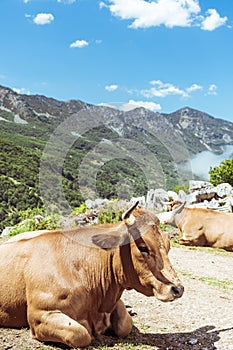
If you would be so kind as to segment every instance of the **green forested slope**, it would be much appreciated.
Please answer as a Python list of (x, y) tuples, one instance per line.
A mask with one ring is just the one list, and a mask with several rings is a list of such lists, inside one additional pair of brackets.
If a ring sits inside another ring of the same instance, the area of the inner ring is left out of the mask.
[[(182, 164), (187, 160), (187, 156), (209, 149), (221, 153), (222, 146), (233, 143), (233, 124), (210, 116), (204, 113), (186, 107), (169, 115), (157, 113), (141, 108), (126, 112), (107, 107), (90, 105), (78, 100), (64, 102), (38, 95), (20, 95), (10, 89), (0, 86), (0, 220), (0, 232), (5, 226), (17, 223), (19, 210), (42, 207), (45, 201), (40, 192), (39, 176), (45, 147), (48, 145), (55, 130), (65, 122), (68, 130), (68, 138), (77, 135), (74, 139), (72, 146), (68, 149), (62, 164), (57, 164), (56, 159), (50, 159), (43, 175), (53, 179), (55, 184), (62, 176), (62, 189), (65, 195), (65, 199), (71, 208), (79, 206), (88, 196), (89, 185), (95, 184), (97, 196), (105, 198), (118, 198), (123, 195), (128, 197), (146, 195), (148, 189), (148, 181), (146, 177), (149, 172), (154, 179), (154, 184), (159, 187), (163, 185), (168, 189), (173, 189), (180, 181), (177, 164)], [(108, 159), (102, 151), (104, 161), (94, 152), (102, 144), (112, 144), (112, 150), (118, 143), (127, 145)], [(58, 195), (52, 185), (46, 188), (46, 196), (55, 207)], [(80, 191), (80, 165), (84, 166), (84, 176), (82, 180), (82, 186), (87, 192)], [(131, 153), (132, 157), (127, 156), (128, 146), (136, 145)], [(93, 167), (97, 167), (96, 174), (93, 175)], [(148, 161), (146, 155), (152, 154)], [(149, 168), (145, 169), (148, 164)]]

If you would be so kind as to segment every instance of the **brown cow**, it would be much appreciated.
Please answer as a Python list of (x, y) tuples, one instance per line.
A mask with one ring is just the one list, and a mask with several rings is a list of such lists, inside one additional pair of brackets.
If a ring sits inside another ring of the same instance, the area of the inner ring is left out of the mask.
[(0, 325), (7, 327), (17, 327), (30, 326), (32, 337), (45, 341), (60, 342), (72, 347), (84, 347), (89, 345), (94, 338), (110, 329), (119, 337), (126, 337), (132, 330), (132, 320), (120, 298), (125, 289), (134, 289), (147, 296), (153, 296), (162, 301), (171, 301), (182, 296), (183, 292), (183, 287), (171, 265), (167, 253), (168, 245), (167, 238), (159, 231), (159, 220), (155, 215), (134, 205), (123, 216), (123, 222), (111, 225), (98, 225), (90, 227), (78, 228), (68, 230), (42, 231), (24, 233), (10, 239), (0, 246)]
[(207, 246), (215, 248), (221, 248), (229, 251), (233, 251), (233, 214), (201, 208), (184, 208), (185, 202), (182, 205), (171, 212), (167, 213), (163, 213), (158, 215), (161, 221), (165, 224), (169, 224), (179, 228), (180, 232), (182, 233), (182, 237), (179, 243), (192, 246)]

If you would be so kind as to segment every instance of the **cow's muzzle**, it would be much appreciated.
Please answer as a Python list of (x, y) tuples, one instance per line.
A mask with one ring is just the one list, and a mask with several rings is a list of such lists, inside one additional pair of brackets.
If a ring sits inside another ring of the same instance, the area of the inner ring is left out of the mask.
[(181, 285), (179, 286), (172, 286), (171, 289), (172, 294), (176, 300), (177, 297), (178, 298), (179, 298), (183, 295), (184, 289), (185, 288)]
[(168, 285), (164, 286), (160, 292), (154, 288), (153, 291), (154, 296), (159, 300), (165, 302), (170, 302), (182, 297), (184, 291), (184, 287), (180, 284), (176, 285), (172, 284), (173, 285)]

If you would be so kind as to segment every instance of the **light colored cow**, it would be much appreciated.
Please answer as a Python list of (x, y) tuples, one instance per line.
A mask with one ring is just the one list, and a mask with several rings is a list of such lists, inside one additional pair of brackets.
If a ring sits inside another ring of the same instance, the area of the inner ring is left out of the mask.
[(132, 320), (120, 298), (125, 289), (133, 289), (147, 296), (153, 296), (165, 302), (172, 301), (182, 296), (183, 292), (183, 287), (172, 266), (167, 255), (169, 247), (168, 239), (159, 229), (159, 220), (153, 213), (136, 207), (137, 203), (123, 215), (123, 221), (117, 224), (101, 225), (67, 230), (43, 231), (24, 233), (10, 239), (0, 246), (0, 326), (11, 327), (18, 327), (29, 326), (33, 337), (43, 341), (61, 342), (71, 347), (84, 347), (89, 345), (93, 339), (104, 333), (109, 329), (113, 330), (118, 337), (126, 337), (132, 330)]
[(170, 212), (166, 213), (162, 213), (158, 215), (162, 223), (172, 225), (179, 228), (180, 232), (182, 233), (182, 237), (179, 242), (181, 244), (195, 246), (207, 246), (215, 248), (221, 248), (229, 251), (233, 251), (233, 214), (201, 208), (185, 208), (185, 202), (182, 205)]

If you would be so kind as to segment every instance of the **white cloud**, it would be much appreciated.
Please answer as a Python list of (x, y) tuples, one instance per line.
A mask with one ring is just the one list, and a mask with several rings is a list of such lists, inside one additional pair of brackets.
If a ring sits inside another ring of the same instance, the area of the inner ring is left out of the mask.
[(105, 86), (105, 90), (106, 90), (110, 92), (114, 91), (118, 89), (118, 85), (114, 84), (109, 85)]
[(13, 88), (13, 91), (19, 94), (25, 94), (29, 95), (30, 93), (30, 91), (24, 88)]
[(208, 89), (207, 95), (217, 95), (217, 86), (215, 84), (211, 84)]
[(180, 88), (170, 83), (165, 83), (159, 80), (153, 80), (149, 83), (153, 86), (152, 87), (148, 89), (144, 89), (139, 92), (141, 95), (147, 98), (157, 97), (164, 98), (170, 95), (179, 95), (184, 98), (188, 98), (192, 92), (193, 92), (204, 89), (198, 84), (192, 84), (191, 86), (184, 89), (180, 89)]
[(148, 0), (150, 1), (142, 0), (108, 0), (104, 2), (100, 1), (100, 8), (108, 7), (112, 15), (118, 17), (123, 20), (130, 20), (133, 22), (128, 26), (135, 29), (138, 28), (146, 28), (163, 25), (170, 28), (174, 27), (174, 26), (189, 27), (193, 25), (199, 26), (204, 30), (212, 30), (226, 23), (227, 17), (221, 18), (215, 9), (208, 9), (206, 18), (200, 15), (201, 11), (201, 8), (199, 4), (199, 0)]
[(215, 9), (209, 9), (207, 12), (208, 16), (204, 19), (201, 25), (201, 27), (203, 30), (212, 31), (221, 26), (225, 24), (227, 20), (227, 17), (220, 17), (220, 16)]
[(49, 24), (54, 20), (54, 16), (50, 13), (41, 13), (37, 14), (34, 18), (34, 20), (33, 20), (35, 24), (40, 25), (44, 25)]
[(30, 0), (24, 0), (22, 1), (26, 4), (29, 3)]
[(75, 0), (57, 0), (58, 3), (71, 4), (72, 4), (77, 1)]
[(106, 8), (108, 7), (102, 0), (99, 4), (100, 9), (107, 7)]
[(88, 46), (88, 42), (85, 40), (76, 40), (76, 41), (70, 44), (70, 48), (82, 48), (86, 46)]
[(128, 103), (122, 104), (120, 109), (124, 111), (128, 111), (139, 107), (143, 107), (150, 110), (155, 112), (156, 111), (161, 110), (161, 105), (153, 102), (147, 101), (136, 101), (131, 99), (131, 100), (128, 101)]
[(169, 95), (180, 95), (184, 97), (187, 97), (187, 92), (177, 87), (170, 83), (163, 83), (162, 81), (158, 80), (153, 80), (152, 82), (151, 80), (151, 85), (153, 85), (153, 87), (146, 89), (140, 91), (140, 94), (147, 98), (156, 97), (165, 97)]
[[(191, 94), (193, 94), (203, 90), (203, 88), (200, 84), (194, 83), (189, 86), (182, 89), (178, 87), (171, 83), (166, 83), (160, 80), (151, 80), (150, 83), (151, 86), (147, 89), (123, 89), (132, 96), (142, 96), (148, 100), (148, 101), (130, 99), (127, 103), (121, 102), (102, 103), (99, 105), (107, 106), (121, 110), (128, 111), (134, 109), (138, 107), (143, 107), (150, 110), (155, 112), (161, 110), (161, 105), (149, 100), (150, 99), (166, 98), (167, 97), (176, 95), (186, 99), (191, 97)], [(204, 95), (217, 95), (217, 86), (214, 84), (209, 85), (207, 93)], [(105, 90), (111, 92), (120, 88), (117, 84), (105, 85)]]
[(116, 102), (104, 103), (100, 103), (99, 106), (103, 106), (112, 108), (117, 109), (123, 111), (128, 111), (132, 110), (136, 108), (143, 107), (154, 112), (155, 112), (162, 109), (161, 108), (160, 104), (155, 103), (151, 101), (136, 101), (132, 99), (125, 103), (123, 102)]
[(120, 109), (118, 105), (119, 105), (119, 103), (113, 104), (115, 103), (106, 103), (102, 102), (104, 103), (99, 103), (98, 106), (101, 106), (108, 107), (116, 109)]
[(196, 91), (201, 90), (204, 88), (198, 84), (192, 84), (191, 86), (186, 89), (187, 93), (190, 93)]
[(144, 0), (110, 0), (110, 5), (108, 6), (112, 15), (117, 16), (123, 19), (133, 20), (129, 27), (136, 28), (145, 28), (153, 26), (158, 26), (162, 24), (168, 27), (181, 26), (190, 26), (192, 21), (192, 16), (200, 12), (198, 1), (194, 0), (153, 0), (149, 2)]

